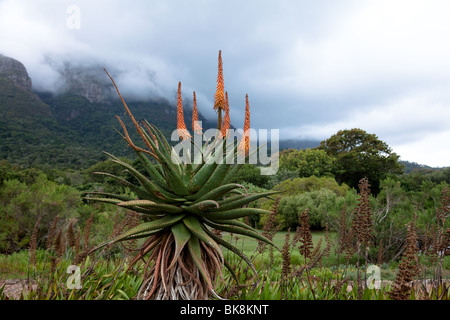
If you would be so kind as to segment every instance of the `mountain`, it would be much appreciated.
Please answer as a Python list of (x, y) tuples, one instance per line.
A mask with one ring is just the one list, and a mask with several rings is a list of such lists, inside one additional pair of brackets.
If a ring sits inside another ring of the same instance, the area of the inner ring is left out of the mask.
[[(0, 54), (0, 158), (26, 167), (31, 166), (80, 169), (85, 168), (107, 158), (103, 151), (119, 156), (133, 157), (134, 155), (125, 142), (115, 130), (122, 131), (115, 115), (120, 115), (129, 129), (129, 133), (137, 143), (140, 139), (132, 128), (131, 122), (124, 113), (124, 108), (111, 81), (100, 66), (94, 64), (86, 65), (72, 64), (68, 62), (50, 66), (60, 74), (59, 86), (51, 91), (38, 91), (33, 89), (32, 82), (24, 65), (17, 60)], [(127, 104), (138, 121), (145, 119), (154, 124), (170, 139), (170, 135), (176, 127), (176, 107), (167, 100), (158, 97), (146, 98), (130, 97), (124, 94)], [(315, 148), (320, 144), (319, 140), (280, 140), (280, 150), (292, 148), (297, 149)], [(192, 108), (188, 99), (183, 101), (185, 121), (189, 128), (192, 116)], [(216, 128), (216, 120), (210, 120), (198, 114), (204, 129)], [(121, 70), (107, 70), (112, 74), (120, 76)]]
[[(138, 140), (129, 120), (124, 114), (124, 108), (103, 68), (93, 66), (83, 67), (66, 64), (59, 70), (63, 81), (58, 92), (39, 92), (33, 90), (32, 82), (23, 63), (0, 54), (0, 158), (24, 166), (48, 166), (60, 168), (85, 168), (107, 157), (102, 151), (119, 156), (134, 156), (115, 129), (121, 130), (116, 115), (120, 115), (130, 130), (130, 135)], [(161, 98), (135, 99), (126, 102), (138, 121), (145, 119), (154, 124), (170, 139), (170, 134), (176, 127), (176, 106)], [(191, 123), (192, 109), (185, 103), (184, 113), (186, 124)], [(214, 121), (210, 121), (199, 114), (199, 118), (203, 123), (203, 127), (207, 129), (215, 126)]]
[(322, 140), (306, 139), (283, 139), (285, 140), (280, 140), (279, 145), (279, 147), (280, 151), (286, 149), (302, 149), (315, 148), (319, 146), (321, 141)]

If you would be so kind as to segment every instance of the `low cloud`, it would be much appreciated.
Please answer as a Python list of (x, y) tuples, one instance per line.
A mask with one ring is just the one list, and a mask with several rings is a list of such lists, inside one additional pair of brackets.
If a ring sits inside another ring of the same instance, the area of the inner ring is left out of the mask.
[[(243, 125), (245, 94), (249, 94), (253, 128), (281, 129), (281, 138), (308, 137), (324, 139), (341, 129), (357, 127), (378, 135), (406, 160), (438, 166), (450, 165), (446, 151), (450, 149), (448, 136), (450, 96), (446, 94), (450, 81), (450, 21), (447, 16), (450, 9), (449, 1), (391, 0), (295, 1), (269, 2), (254, 1), (200, 2), (152, 0), (148, 1), (99, 0), (95, 1), (80, 0), (76, 2), (43, 0), (38, 1), (16, 0), (0, 0), (0, 52), (24, 62), (37, 89), (56, 90), (61, 83), (57, 67), (64, 63), (83, 64), (111, 70), (123, 93), (135, 98), (162, 97), (174, 102), (178, 81), (182, 82), (183, 96), (189, 102), (195, 89), (200, 110), (205, 116), (214, 117), (212, 106), (216, 84), (218, 51), (222, 50), (225, 83), (230, 99), (232, 121), (237, 128)], [(70, 28), (67, 23), (73, 13), (67, 10), (70, 5), (79, 6), (79, 28)], [(423, 143), (433, 139), (441, 144)], [(416, 151), (426, 146), (427, 152)]]

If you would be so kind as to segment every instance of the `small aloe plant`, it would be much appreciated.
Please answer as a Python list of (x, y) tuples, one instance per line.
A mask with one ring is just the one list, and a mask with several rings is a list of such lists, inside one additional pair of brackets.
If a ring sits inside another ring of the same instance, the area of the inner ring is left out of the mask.
[[(272, 245), (274, 244), (251, 227), (241, 221), (243, 217), (268, 213), (271, 211), (247, 207), (248, 204), (262, 197), (269, 197), (273, 192), (249, 194), (242, 185), (231, 182), (233, 177), (243, 165), (234, 161), (240, 155), (248, 158), (249, 145), (248, 132), (250, 126), (248, 96), (246, 98), (246, 115), (243, 138), (239, 142), (226, 139), (229, 122), (229, 111), (227, 95), (224, 91), (221, 54), (219, 50), (219, 62), (218, 81), (214, 108), (218, 114), (218, 133), (213, 141), (194, 147), (201, 150), (200, 155), (203, 160), (192, 163), (184, 163), (173, 153), (173, 149), (159, 129), (147, 121), (138, 123), (132, 114), (112, 78), (106, 71), (116, 89), (118, 94), (144, 145), (140, 147), (133, 142), (122, 120), (117, 117), (123, 129), (123, 137), (131, 148), (135, 151), (145, 170), (145, 174), (110, 154), (111, 160), (120, 165), (135, 178), (136, 184), (109, 173), (99, 173), (114, 179), (131, 190), (136, 198), (115, 194), (92, 192), (86, 199), (104, 202), (135, 211), (147, 217), (145, 222), (123, 233), (96, 246), (94, 250), (132, 239), (145, 238), (144, 243), (130, 264), (130, 269), (140, 260), (144, 261), (143, 283), (135, 299), (207, 299), (212, 296), (219, 298), (213, 287), (218, 281), (223, 280), (222, 273), (225, 266), (235, 276), (233, 270), (222, 252), (222, 247), (229, 250), (248, 263), (255, 273), (256, 272), (249, 258), (237, 248), (219, 236), (220, 232), (227, 232), (251, 237)], [(177, 131), (180, 138), (185, 142), (195, 144), (184, 123), (181, 93), (181, 83), (178, 84)], [(193, 131), (200, 135), (202, 129), (197, 122), (198, 118), (194, 91)], [(222, 121), (222, 111), (226, 113)]]

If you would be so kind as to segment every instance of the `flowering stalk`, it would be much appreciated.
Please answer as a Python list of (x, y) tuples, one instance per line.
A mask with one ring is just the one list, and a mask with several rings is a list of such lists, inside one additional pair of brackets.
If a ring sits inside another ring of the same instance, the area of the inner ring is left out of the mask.
[(228, 94), (229, 93), (225, 92), (225, 110), (224, 120), (222, 128), (222, 136), (225, 137), (226, 137), (227, 133), (227, 130), (230, 129), (230, 122), (229, 105)]
[(225, 100), (224, 87), (223, 70), (222, 63), (221, 50), (219, 51), (218, 64), (217, 86), (217, 87), (215, 95), (214, 108), (218, 113), (218, 122), (217, 129), (220, 130), (222, 129), (222, 112), (225, 108)]
[(247, 156), (249, 152), (250, 139), (250, 111), (249, 107), (248, 94), (246, 94), (246, 108), (245, 115), (244, 128), (244, 132), (241, 140), (238, 147), (238, 152), (242, 155), (243, 155)]
[(202, 130), (202, 128), (198, 122), (198, 112), (197, 107), (196, 94), (194, 90), (193, 95), (193, 107), (192, 126), (192, 130), (197, 133), (200, 134), (201, 134)]
[(181, 83), (180, 81), (178, 85), (177, 98), (177, 130), (179, 137), (183, 140), (188, 139), (191, 137), (186, 127), (184, 119), (182, 102), (181, 87)]

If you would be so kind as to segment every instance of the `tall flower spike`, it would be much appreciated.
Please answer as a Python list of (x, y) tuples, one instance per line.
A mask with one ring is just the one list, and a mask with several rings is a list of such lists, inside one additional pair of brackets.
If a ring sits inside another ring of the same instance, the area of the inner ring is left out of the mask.
[(201, 134), (202, 128), (199, 123), (198, 120), (198, 112), (197, 107), (196, 94), (194, 90), (193, 95), (193, 107), (192, 126), (192, 130), (197, 133), (200, 134)]
[(225, 108), (224, 82), (223, 75), (222, 59), (221, 54), (221, 50), (219, 50), (218, 65), (217, 86), (214, 102), (214, 108), (218, 113), (218, 125), (217, 129), (221, 131), (222, 125), (222, 112)]
[(191, 137), (186, 127), (184, 119), (183, 109), (182, 102), (181, 87), (181, 83), (180, 81), (178, 85), (177, 98), (177, 130), (179, 137), (183, 140), (188, 139)]
[(250, 140), (250, 112), (249, 107), (248, 94), (246, 94), (246, 109), (245, 114), (244, 129), (243, 127), (244, 131), (242, 138), (238, 147), (238, 152), (246, 156), (249, 152)]
[(230, 122), (229, 105), (228, 94), (229, 93), (225, 92), (225, 110), (224, 121), (222, 129), (222, 136), (226, 138), (227, 130), (230, 129)]

